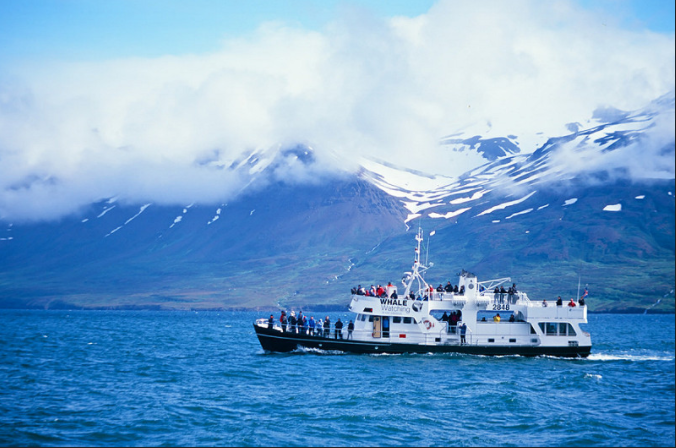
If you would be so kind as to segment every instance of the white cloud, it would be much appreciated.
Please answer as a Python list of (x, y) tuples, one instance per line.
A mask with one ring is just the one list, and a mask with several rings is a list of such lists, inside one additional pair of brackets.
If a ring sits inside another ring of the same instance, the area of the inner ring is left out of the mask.
[(229, 40), (214, 54), (69, 64), (42, 63), (4, 74), (0, 95), (0, 219), (53, 218), (95, 200), (115, 195), (130, 203), (219, 203), (237, 194), (245, 181), (218, 167), (227, 166), (247, 151), (304, 143), (314, 146), (319, 162), (346, 167), (359, 156), (369, 156), (430, 173), (461, 174), (475, 162), (437, 145), (440, 137), (473, 123), (490, 123), (489, 136), (517, 135), (524, 151), (534, 151), (537, 132), (553, 135), (566, 134), (565, 124), (586, 119), (597, 106), (607, 104), (625, 110), (635, 109), (674, 88), (674, 36), (628, 30), (567, 2), (514, 1), (453, 1), (439, 1), (427, 14), (414, 18), (377, 19), (352, 10), (319, 32), (267, 24), (247, 38)]

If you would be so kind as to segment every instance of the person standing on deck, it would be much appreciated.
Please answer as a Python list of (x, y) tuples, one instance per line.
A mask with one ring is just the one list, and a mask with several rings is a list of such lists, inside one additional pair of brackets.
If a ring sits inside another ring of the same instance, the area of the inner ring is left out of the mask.
[(467, 327), (466, 323), (463, 323), (460, 327), (461, 345), (467, 344), (466, 343), (466, 335)]
[(330, 337), (330, 329), (331, 323), (330, 325), (330, 320), (329, 316), (325, 316), (327, 317), (324, 320), (323, 326), (324, 330), (324, 337)]
[(315, 331), (316, 323), (313, 316), (311, 316), (308, 323), (309, 329), (309, 334), (310, 336), (314, 336), (315, 335)]
[(295, 333), (296, 333), (296, 327), (297, 321), (295, 313), (295, 311), (292, 311), (289, 318), (290, 330), (290, 332)]
[(282, 327), (282, 331), (285, 332), (286, 332), (287, 328), (287, 318), (286, 313), (283, 309), (280, 316), (280, 322)]
[(339, 317), (337, 321), (335, 324), (335, 339), (343, 339), (342, 331), (343, 325), (343, 324)]

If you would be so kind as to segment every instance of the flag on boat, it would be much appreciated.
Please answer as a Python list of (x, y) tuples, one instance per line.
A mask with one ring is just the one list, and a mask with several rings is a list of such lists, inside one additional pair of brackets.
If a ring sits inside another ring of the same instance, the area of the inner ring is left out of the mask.
[(581, 298), (583, 299), (588, 295), (588, 291), (587, 287), (585, 287), (584, 292)]

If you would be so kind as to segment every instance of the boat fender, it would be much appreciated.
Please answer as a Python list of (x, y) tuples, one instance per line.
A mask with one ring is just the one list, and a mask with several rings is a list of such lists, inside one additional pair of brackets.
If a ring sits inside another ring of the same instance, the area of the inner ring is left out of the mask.
[(432, 322), (428, 319), (424, 319), (422, 322), (426, 329), (429, 330), (433, 327), (434, 327), (434, 323)]

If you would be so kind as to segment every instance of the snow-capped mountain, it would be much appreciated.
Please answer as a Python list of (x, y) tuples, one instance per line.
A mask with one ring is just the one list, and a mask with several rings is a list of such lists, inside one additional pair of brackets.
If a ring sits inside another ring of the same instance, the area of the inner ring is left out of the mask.
[[(431, 283), (444, 283), (465, 268), (485, 279), (510, 276), (537, 298), (573, 294), (579, 277), (590, 286), (590, 306), (596, 310), (645, 310), (674, 288), (674, 96), (672, 92), (635, 113), (602, 108), (587, 123), (570, 125), (569, 135), (549, 137), (531, 154), (520, 150), (517, 136), (450, 135), (440, 143), (450, 151), (469, 152), (484, 162), (459, 178), (427, 173), (396, 166), (384, 160), (363, 159), (356, 174), (328, 171), (313, 149), (304, 145), (252, 151), (235, 160), (222, 160), (217, 152), (197, 163), (212, 165), (242, 179), (243, 188), (233, 200), (211, 205), (188, 203), (177, 206), (148, 203), (130, 204), (112, 197), (57, 222), (20, 223), (0, 222), (0, 307), (191, 308), (315, 307), (344, 305), (350, 286), (391, 281), (410, 267), (413, 234), (419, 225), (430, 235), (429, 253), (436, 266), (428, 273)], [(652, 309), (674, 312), (673, 298)]]
[[(541, 189), (574, 181), (585, 185), (599, 183), (606, 179), (623, 179), (637, 181), (674, 178), (674, 148), (673, 133), (674, 97), (673, 92), (658, 99), (645, 109), (631, 113), (605, 109), (597, 111), (589, 126), (565, 136), (549, 138), (539, 149), (529, 154), (519, 154), (519, 148), (512, 142), (516, 136), (486, 140), (477, 137), (461, 141), (483, 155), (489, 162), (457, 178), (427, 175), (374, 160), (363, 160), (361, 176), (394, 197), (399, 198), (408, 211), (407, 222), (424, 215), (433, 219), (454, 219), (488, 215), (497, 210), (512, 210)], [(649, 133), (665, 120), (669, 120), (672, 130), (671, 139), (655, 141)], [(645, 172), (632, 172), (639, 164), (642, 157), (650, 158), (656, 166), (647, 167)], [(492, 197), (513, 197), (502, 204), (490, 204), (486, 196), (492, 193)]]

